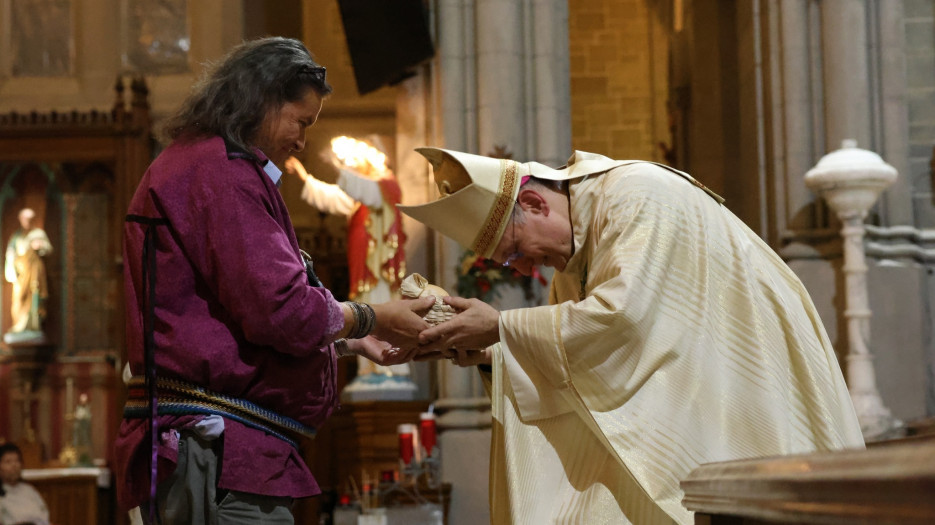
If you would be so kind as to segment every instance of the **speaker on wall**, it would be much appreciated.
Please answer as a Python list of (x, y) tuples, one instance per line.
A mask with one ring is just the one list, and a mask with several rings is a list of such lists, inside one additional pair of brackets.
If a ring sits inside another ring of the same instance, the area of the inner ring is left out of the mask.
[(426, 9), (422, 0), (338, 0), (339, 7), (358, 91), (362, 95), (386, 85), (393, 85), (412, 75), (415, 66), (434, 56), (434, 47), (430, 35)]

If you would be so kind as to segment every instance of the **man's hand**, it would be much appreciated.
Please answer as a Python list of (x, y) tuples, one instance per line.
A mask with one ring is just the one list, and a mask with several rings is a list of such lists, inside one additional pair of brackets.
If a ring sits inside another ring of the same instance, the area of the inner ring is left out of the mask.
[(419, 336), (420, 354), (433, 351), (443, 352), (450, 349), (457, 350), (481, 350), (499, 341), (499, 311), (477, 299), (467, 299), (456, 297), (444, 297), (444, 301), (459, 312), (449, 320), (439, 324), (422, 332)]
[(298, 159), (291, 155), (285, 162), (284, 168), (287, 173), (294, 174), (300, 177), (300, 179), (304, 182), (309, 175), (304, 166)]
[(416, 299), (395, 300), (380, 304), (372, 304), (376, 318), (376, 326), (371, 334), (377, 338), (389, 342), (394, 346), (406, 350), (414, 349), (418, 346), (420, 334), (431, 326), (423, 318), (435, 303), (434, 295)]
[(410, 361), (417, 352), (416, 348), (405, 350), (395, 347), (389, 343), (378, 339), (372, 336), (368, 336), (361, 339), (355, 339), (347, 340), (348, 348), (357, 355), (362, 356), (370, 360), (379, 365), (388, 366), (404, 363)]

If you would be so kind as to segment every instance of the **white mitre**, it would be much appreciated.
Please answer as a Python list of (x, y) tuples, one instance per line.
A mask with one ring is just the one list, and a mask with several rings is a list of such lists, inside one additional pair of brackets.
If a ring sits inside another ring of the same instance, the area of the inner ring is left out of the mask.
[(507, 159), (500, 159), (443, 149), (426, 147), (415, 149), (432, 164), (436, 183), (441, 196), (433, 202), (412, 206), (398, 206), (399, 210), (450, 238), (484, 258), (490, 258), (498, 245), (512, 212), (523, 178), (530, 175), (540, 179), (567, 180), (604, 172), (628, 162), (613, 160), (600, 155), (577, 151), (572, 156), (566, 166), (557, 169), (535, 162), (522, 163)]

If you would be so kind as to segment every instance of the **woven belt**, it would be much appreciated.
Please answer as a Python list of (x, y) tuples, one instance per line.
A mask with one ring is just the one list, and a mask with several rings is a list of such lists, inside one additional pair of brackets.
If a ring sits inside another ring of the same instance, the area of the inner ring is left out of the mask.
[[(287, 442), (295, 448), (299, 448), (297, 442), (289, 436), (297, 435), (312, 438), (316, 435), (316, 430), (290, 418), (275, 413), (248, 401), (219, 394), (189, 383), (174, 379), (156, 378), (156, 387), (158, 395), (157, 411), (158, 415), (183, 415), (210, 414), (223, 416), (272, 435)], [(128, 397), (124, 409), (124, 417), (130, 419), (145, 419), (150, 417), (148, 399), (144, 377), (133, 377), (128, 384)]]

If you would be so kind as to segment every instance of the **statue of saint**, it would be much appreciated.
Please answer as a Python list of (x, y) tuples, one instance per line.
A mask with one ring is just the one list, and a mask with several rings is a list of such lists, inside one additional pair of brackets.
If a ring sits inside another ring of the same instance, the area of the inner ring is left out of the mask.
[(20, 211), (18, 216), (20, 228), (14, 232), (7, 245), (5, 264), (5, 279), (13, 285), (11, 307), (12, 326), (3, 338), (7, 343), (43, 339), (42, 324), (46, 314), (45, 303), (48, 296), (46, 269), (42, 258), (53, 251), (48, 236), (41, 228), (32, 227), (36, 212), (29, 208), (25, 208)]

